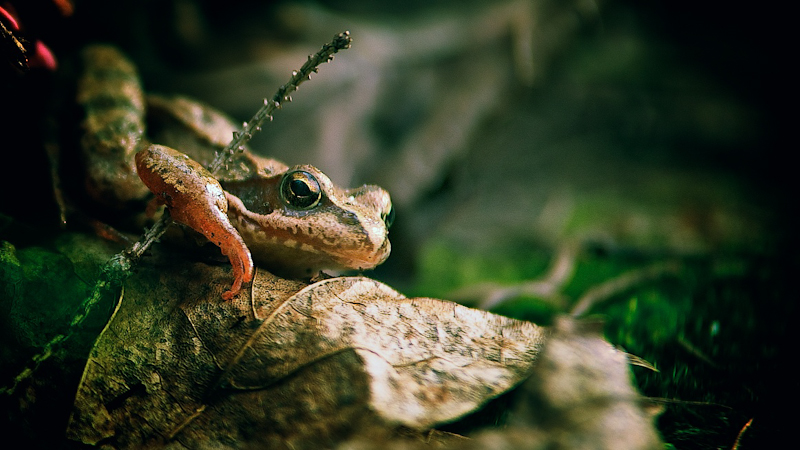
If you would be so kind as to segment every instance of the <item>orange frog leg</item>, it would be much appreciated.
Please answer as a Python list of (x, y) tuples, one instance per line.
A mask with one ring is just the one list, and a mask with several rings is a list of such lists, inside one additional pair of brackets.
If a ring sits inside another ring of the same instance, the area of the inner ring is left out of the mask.
[(222, 295), (223, 299), (230, 300), (240, 292), (243, 283), (252, 281), (254, 269), (251, 253), (237, 231), (230, 222), (227, 215), (228, 203), (225, 193), (216, 179), (201, 165), (184, 154), (168, 147), (157, 145), (151, 145), (136, 154), (137, 172), (144, 183), (156, 196), (156, 201), (166, 205), (173, 219), (188, 226), (204, 235), (208, 240), (218, 246), (229, 259), (233, 267), (234, 281), (231, 289)]

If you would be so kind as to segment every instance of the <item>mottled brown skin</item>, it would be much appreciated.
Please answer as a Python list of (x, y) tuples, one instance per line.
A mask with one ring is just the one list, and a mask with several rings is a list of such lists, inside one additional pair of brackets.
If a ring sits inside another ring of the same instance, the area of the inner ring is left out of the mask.
[[(179, 151), (161, 145), (152, 145), (136, 154), (136, 164), (140, 178), (155, 195), (157, 203), (166, 205), (174, 219), (203, 234), (229, 258), (234, 269), (234, 284), (223, 296), (228, 301), (240, 292), (242, 284), (253, 280), (253, 260), (250, 249), (254, 250), (258, 260), (278, 268), (279, 272), (292, 276), (309, 276), (323, 269), (370, 269), (382, 263), (389, 256), (390, 246), (387, 236), (391, 212), (391, 202), (387, 193), (376, 185), (347, 190), (339, 189), (321, 172), (312, 166), (298, 166), (275, 174), (259, 171), (262, 176), (230, 183), (226, 186), (231, 192), (224, 191), (221, 185), (203, 166)], [(311, 177), (318, 188), (318, 198), (312, 206), (300, 207), (292, 204), (281, 191), (284, 179), (294, 173)]]
[[(121, 208), (133, 200), (143, 199), (149, 190), (156, 195), (156, 201), (167, 206), (173, 218), (203, 234), (229, 257), (234, 270), (234, 286), (222, 296), (228, 300), (238, 294), (243, 284), (253, 279), (253, 259), (277, 274), (292, 277), (310, 277), (325, 269), (371, 269), (386, 260), (390, 251), (388, 228), (393, 212), (388, 192), (376, 186), (364, 186), (354, 189), (341, 189), (316, 168), (306, 165), (289, 167), (278, 161), (244, 152), (217, 173), (219, 182), (204, 167), (228, 141), (237, 127), (222, 114), (196, 101), (183, 97), (148, 96), (146, 106), (135, 66), (112, 46), (90, 46), (83, 52), (84, 72), (79, 82), (78, 101), (85, 111), (82, 142), (90, 195), (110, 207)], [(313, 202), (298, 205), (294, 188), (303, 189), (314, 186)], [(285, 181), (297, 174), (303, 181), (296, 185)], [(147, 132), (145, 136), (145, 108), (147, 112)], [(168, 145), (150, 145), (150, 141)]]
[[(273, 159), (260, 157), (246, 151), (235, 162), (226, 167), (218, 177), (227, 198), (227, 214), (229, 221), (249, 249), (253, 259), (274, 273), (289, 277), (310, 277), (322, 270), (364, 270), (373, 268), (385, 261), (391, 249), (388, 237), (388, 225), (391, 221), (392, 207), (389, 193), (377, 186), (367, 185), (353, 189), (340, 189), (325, 174), (309, 164), (291, 167)], [(170, 137), (160, 132), (158, 137), (190, 154), (191, 158), (208, 163), (213, 155), (214, 149), (222, 147), (236, 126), (213, 109), (185, 97), (163, 97), (149, 96), (148, 110), (165, 121), (171, 120), (191, 131), (191, 138), (175, 139), (175, 132)], [(290, 173), (302, 172), (313, 178), (319, 188), (319, 200), (311, 207), (302, 208), (292, 205), (281, 190), (282, 182)], [(229, 240), (236, 250), (222, 249), (223, 253), (244, 253), (238, 249), (239, 239), (233, 237)], [(192, 140), (202, 140), (210, 145), (205, 146), (193, 144)], [(216, 233), (227, 233), (229, 229), (221, 226)], [(185, 173), (179, 177), (169, 178), (174, 181), (186, 177)], [(163, 187), (156, 187), (153, 192), (158, 195)]]
[(81, 123), (81, 143), (83, 162), (86, 169), (86, 190), (90, 197), (109, 208), (116, 209), (124, 208), (130, 201), (140, 199), (147, 194), (147, 189), (139, 182), (134, 165), (134, 155), (140, 148), (144, 133), (144, 119), (145, 103), (137, 71), (134, 65), (120, 54), (114, 47), (102, 45), (86, 47), (82, 53), (83, 73), (78, 82), (76, 99), (85, 114)]
[[(231, 221), (251, 250), (255, 259), (280, 274), (291, 277), (309, 277), (324, 269), (343, 270), (364, 270), (373, 268), (385, 261), (389, 254), (388, 225), (392, 208), (388, 193), (379, 187), (367, 185), (354, 189), (343, 189), (336, 187), (325, 174), (311, 165), (298, 165), (272, 175), (264, 175), (241, 181), (220, 181), (230, 196), (228, 215)], [(319, 188), (319, 200), (312, 207), (304, 208), (292, 204), (279, 187), (294, 173), (312, 179)]]
[(202, 166), (184, 154), (168, 147), (157, 145), (151, 145), (135, 155), (137, 171), (144, 184), (156, 195), (155, 200), (168, 208), (173, 219), (188, 226), (201, 233), (211, 242), (218, 246), (230, 260), (234, 273), (234, 281), (231, 289), (223, 294), (224, 299), (229, 300), (239, 293), (243, 283), (252, 281), (254, 270), (253, 261), (249, 250), (239, 234), (231, 224), (227, 216), (228, 204), (227, 194), (222, 189), (218, 181)]

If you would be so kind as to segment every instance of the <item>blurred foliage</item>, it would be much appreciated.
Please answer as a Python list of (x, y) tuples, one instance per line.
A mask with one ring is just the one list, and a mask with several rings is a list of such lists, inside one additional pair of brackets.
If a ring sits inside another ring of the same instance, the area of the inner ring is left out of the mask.
[[(771, 406), (787, 387), (796, 385), (782, 366), (789, 343), (784, 339), (789, 333), (787, 317), (792, 317), (796, 308), (788, 300), (796, 290), (787, 281), (787, 270), (793, 263), (773, 256), (740, 255), (720, 258), (711, 255), (683, 259), (679, 276), (668, 276), (621, 291), (591, 309), (590, 315), (605, 321), (605, 336), (613, 344), (654, 365), (658, 372), (634, 365), (633, 374), (642, 392), (666, 408), (659, 421), (664, 440), (678, 448), (705, 448), (731, 445), (740, 429), (752, 416), (762, 423), (750, 429), (742, 441), (743, 448), (757, 448), (764, 443), (783, 440), (783, 421)], [(498, 255), (477, 255), (456, 247), (440, 244), (426, 249), (421, 255), (419, 291), (434, 292), (447, 298), (447, 292), (468, 283), (492, 281), (510, 285), (541, 276), (549, 259), (541, 248), (521, 246)], [(578, 255), (574, 275), (561, 290), (573, 302), (589, 289), (647, 263), (656, 257), (603, 252), (588, 248)], [(555, 315), (566, 312), (547, 299), (519, 297), (508, 300), (493, 308), (492, 312), (549, 325)], [(508, 261), (516, 257), (518, 264)]]

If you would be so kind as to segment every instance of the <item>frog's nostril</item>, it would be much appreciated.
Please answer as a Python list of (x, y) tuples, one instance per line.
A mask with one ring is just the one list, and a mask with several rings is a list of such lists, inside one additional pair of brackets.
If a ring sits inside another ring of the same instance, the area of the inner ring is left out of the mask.
[(389, 212), (382, 215), (382, 218), (384, 222), (387, 229), (389, 229), (393, 223), (395, 219), (395, 210), (393, 206), (390, 206)]

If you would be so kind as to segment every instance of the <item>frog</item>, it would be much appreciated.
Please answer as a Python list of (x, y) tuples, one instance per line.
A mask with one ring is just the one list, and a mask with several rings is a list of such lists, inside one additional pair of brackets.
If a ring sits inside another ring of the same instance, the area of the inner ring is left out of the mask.
[(82, 55), (85, 69), (78, 86), (77, 100), (86, 112), (82, 124), (81, 150), (86, 167), (86, 185), (89, 196), (101, 203), (115, 207), (154, 195), (146, 209), (151, 217), (163, 203), (175, 221), (199, 233), (220, 249), (232, 265), (234, 282), (221, 296), (229, 301), (241, 293), (243, 285), (252, 281), (256, 263), (274, 273), (293, 278), (310, 278), (325, 270), (365, 270), (374, 268), (386, 260), (392, 250), (387, 234), (395, 216), (390, 195), (379, 186), (367, 185), (348, 190), (337, 186), (320, 169), (308, 164), (290, 166), (273, 159), (254, 154), (245, 148), (231, 164), (212, 175), (205, 167), (228, 142), (237, 128), (225, 115), (209, 106), (185, 96), (144, 95), (135, 65), (113, 46), (95, 45), (85, 49)]

